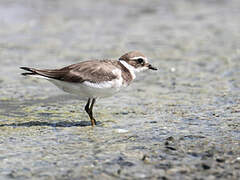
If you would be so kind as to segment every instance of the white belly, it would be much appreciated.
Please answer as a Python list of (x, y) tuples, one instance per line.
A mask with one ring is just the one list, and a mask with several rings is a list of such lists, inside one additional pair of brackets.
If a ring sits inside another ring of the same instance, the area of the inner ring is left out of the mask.
[(96, 98), (107, 97), (111, 96), (120, 90), (122, 85), (121, 85), (117, 83), (114, 84), (110, 82), (106, 82), (103, 84), (94, 84), (89, 82), (79, 83), (73, 83), (56, 80), (52, 79), (47, 79), (54, 84), (59, 88), (68, 93), (76, 95), (80, 98), (83, 99), (92, 98)]

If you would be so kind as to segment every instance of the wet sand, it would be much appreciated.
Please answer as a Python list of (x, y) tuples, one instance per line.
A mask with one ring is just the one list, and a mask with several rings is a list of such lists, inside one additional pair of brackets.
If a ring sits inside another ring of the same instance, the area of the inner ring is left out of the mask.
[[(131, 179), (240, 179), (240, 173), (240, 70), (240, 3), (236, 0), (205, 0), (163, 1), (149, 0), (140, 3), (136, 0), (128, 1), (97, 0), (71, 1), (5, 1), (0, 2), (0, 67), (0, 179)], [(60, 67), (87, 59), (102, 58), (117, 58), (129, 50), (141, 50), (159, 70), (155, 72), (150, 71), (139, 74), (134, 83), (122, 92), (110, 98), (98, 100), (94, 110), (98, 125), (92, 128), (84, 109), (85, 102), (64, 93), (48, 82), (40, 79), (23, 78), (19, 66), (46, 68)]]

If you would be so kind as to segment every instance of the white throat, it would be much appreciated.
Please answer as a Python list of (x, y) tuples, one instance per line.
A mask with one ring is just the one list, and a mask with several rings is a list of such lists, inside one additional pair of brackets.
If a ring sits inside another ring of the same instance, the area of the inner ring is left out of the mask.
[(135, 71), (136, 73), (136, 69), (132, 66), (123, 60), (119, 60), (121, 64), (129, 70), (131, 75), (132, 75), (132, 78), (135, 79), (136, 78)]

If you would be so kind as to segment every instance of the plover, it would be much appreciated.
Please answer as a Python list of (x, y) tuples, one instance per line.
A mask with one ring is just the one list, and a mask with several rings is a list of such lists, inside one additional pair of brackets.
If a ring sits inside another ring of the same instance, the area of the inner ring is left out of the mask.
[(75, 64), (70, 65), (59, 69), (38, 69), (26, 67), (20, 67), (20, 68), (29, 72), (22, 73), (22, 75), (27, 76), (41, 77), (46, 79), (55, 85), (59, 88), (68, 93), (76, 95), (82, 99), (88, 100), (85, 106), (85, 110), (90, 118), (92, 126), (96, 125), (96, 121), (93, 115), (93, 107), (95, 102), (97, 98), (101, 98), (106, 97), (113, 95), (123, 88), (128, 86), (136, 77), (135, 73), (149, 69), (153, 70), (157, 70), (157, 68), (153, 67), (148, 61), (146, 57), (140, 52), (136, 51), (132, 51), (123, 55), (117, 60), (91, 60), (85, 61)]

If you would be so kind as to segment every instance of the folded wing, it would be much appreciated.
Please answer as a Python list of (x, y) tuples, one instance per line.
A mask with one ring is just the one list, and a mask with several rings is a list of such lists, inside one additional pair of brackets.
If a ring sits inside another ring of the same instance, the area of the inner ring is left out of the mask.
[(21, 74), (26, 76), (29, 75), (33, 75), (31, 76), (38, 75), (43, 76), (49, 78), (56, 79), (61, 81), (81, 83), (82, 82), (87, 81), (95, 83), (99, 83), (105, 81), (110, 81), (114, 79), (119, 78), (117, 74), (113, 73), (113, 69), (115, 69), (115, 61), (107, 60), (97, 61), (99, 60), (95, 60), (91, 61), (86, 61), (75, 64), (59, 69), (47, 69), (41, 70), (33, 68), (26, 67), (22, 67), (20, 68), (29, 71)]

